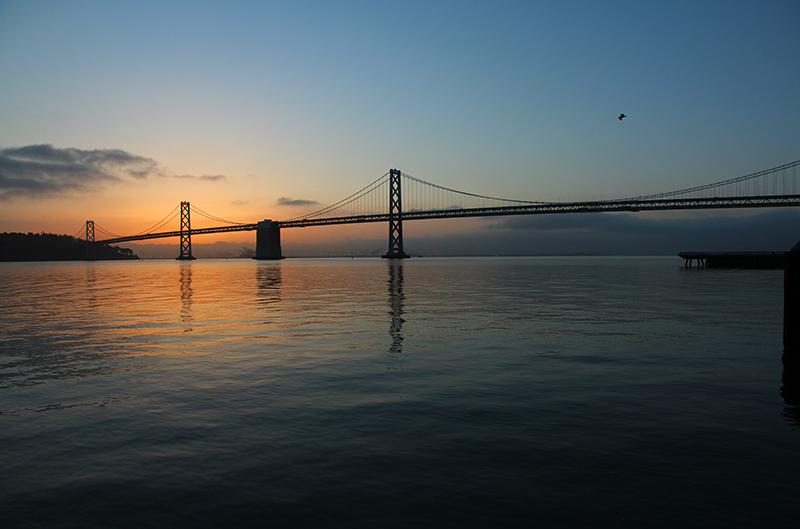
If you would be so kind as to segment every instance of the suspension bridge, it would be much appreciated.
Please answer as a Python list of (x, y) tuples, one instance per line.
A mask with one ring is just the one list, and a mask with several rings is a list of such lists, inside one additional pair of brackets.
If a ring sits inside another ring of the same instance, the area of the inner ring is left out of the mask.
[[(268, 219), (253, 223), (237, 223), (214, 216), (184, 202), (152, 227), (133, 235), (123, 236), (109, 232), (89, 219), (75, 237), (87, 241), (87, 259), (93, 260), (96, 244), (113, 244), (141, 240), (176, 237), (180, 238), (179, 260), (193, 259), (191, 247), (191, 235), (244, 231), (256, 231), (256, 259), (281, 259), (281, 229), (327, 225), (379, 222), (387, 222), (389, 227), (388, 250), (383, 258), (407, 258), (403, 243), (402, 221), (466, 217), (602, 212), (633, 212), (663, 210), (684, 210), (781, 207), (800, 206), (800, 198), (798, 182), (800, 164), (800, 160), (777, 167), (718, 182), (675, 191), (623, 199), (575, 202), (538, 202), (499, 198), (463, 192), (438, 185), (393, 169), (357, 192), (332, 205), (302, 216), (279, 221)], [(213, 226), (192, 228), (191, 221), (193, 217)], [(179, 229), (170, 229), (178, 221)], [(98, 232), (102, 238), (96, 239)]]

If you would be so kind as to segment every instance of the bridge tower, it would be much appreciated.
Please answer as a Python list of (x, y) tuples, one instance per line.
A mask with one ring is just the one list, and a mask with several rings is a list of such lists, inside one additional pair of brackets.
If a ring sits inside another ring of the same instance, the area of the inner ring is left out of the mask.
[(88, 220), (87, 219), (85, 231), (87, 247), (86, 248), (86, 261), (92, 261), (96, 260), (96, 253), (94, 221)]
[(191, 245), (190, 210), (190, 203), (187, 201), (181, 201), (181, 208), (180, 233), (180, 254), (175, 260), (192, 260), (196, 259), (192, 256)]
[(402, 208), (401, 185), (401, 171), (396, 169), (390, 169), (389, 194), (389, 245), (388, 252), (381, 257), (383, 258), (394, 259), (409, 258), (410, 256), (404, 252), (403, 246), (402, 223)]

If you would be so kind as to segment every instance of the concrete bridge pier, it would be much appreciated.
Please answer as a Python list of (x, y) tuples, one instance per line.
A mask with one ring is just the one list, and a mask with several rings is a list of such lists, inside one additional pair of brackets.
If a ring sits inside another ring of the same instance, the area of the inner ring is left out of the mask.
[(279, 223), (266, 219), (257, 223), (256, 236), (256, 254), (254, 259), (263, 260), (274, 260), (283, 259), (281, 253), (280, 230)]

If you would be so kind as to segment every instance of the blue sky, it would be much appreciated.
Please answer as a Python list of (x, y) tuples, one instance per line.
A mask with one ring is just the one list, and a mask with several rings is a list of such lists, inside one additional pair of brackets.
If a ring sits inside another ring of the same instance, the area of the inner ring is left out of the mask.
[(0, 1), (0, 150), (43, 144), (80, 151), (119, 150), (152, 164), (143, 178), (118, 173), (79, 188), (63, 174), (47, 194), (16, 191), (3, 200), (0, 230), (75, 232), (87, 216), (118, 233), (135, 232), (155, 222), (184, 199), (211, 213), (242, 222), (295, 216), (298, 212), (277, 204), (280, 197), (328, 204), (343, 198), (393, 168), (442, 185), (474, 193), (531, 200), (614, 198), (673, 190), (743, 175), (800, 159), (800, 25), (800, 1), (597, 2), (97, 2)]

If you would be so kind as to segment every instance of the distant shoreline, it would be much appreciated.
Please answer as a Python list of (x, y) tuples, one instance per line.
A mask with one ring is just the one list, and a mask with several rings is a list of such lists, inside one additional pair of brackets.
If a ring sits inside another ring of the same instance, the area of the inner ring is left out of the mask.
[[(87, 241), (70, 236), (45, 233), (19, 233), (14, 232), (0, 234), (0, 261), (5, 262), (79, 261), (87, 261)], [(138, 256), (134, 254), (133, 250), (105, 244), (95, 244), (94, 251), (94, 260), (139, 260)]]

